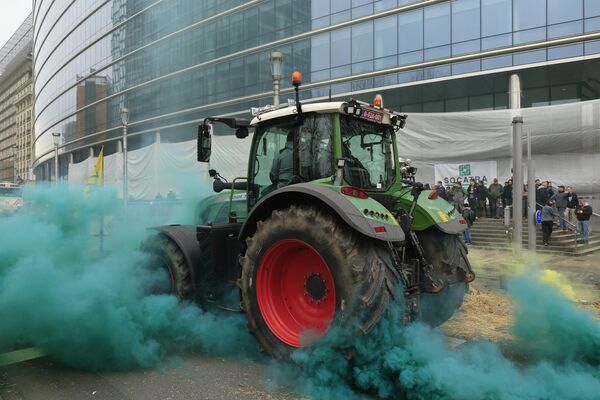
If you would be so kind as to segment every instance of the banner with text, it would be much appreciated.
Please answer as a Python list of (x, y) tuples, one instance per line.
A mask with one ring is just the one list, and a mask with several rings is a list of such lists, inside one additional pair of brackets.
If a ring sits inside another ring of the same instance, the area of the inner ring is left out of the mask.
[(464, 186), (468, 186), (470, 179), (481, 180), (487, 187), (493, 179), (497, 177), (497, 161), (483, 161), (481, 162), (468, 162), (456, 164), (434, 164), (435, 177), (435, 181), (442, 181), (444, 186), (452, 186), (455, 182), (459, 182)]

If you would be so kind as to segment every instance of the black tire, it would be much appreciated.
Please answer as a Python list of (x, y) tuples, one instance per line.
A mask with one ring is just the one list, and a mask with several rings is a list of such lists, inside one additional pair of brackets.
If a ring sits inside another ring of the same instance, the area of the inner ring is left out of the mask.
[[(462, 276), (462, 272), (456, 268), (466, 267), (470, 269), (466, 247), (457, 235), (446, 234), (434, 227), (417, 234), (426, 258), (434, 266), (434, 277), (443, 281), (449, 276)], [(447, 285), (440, 293), (421, 293), (419, 300), (419, 319), (432, 327), (437, 327), (452, 317), (462, 304), (465, 295), (468, 290), (468, 283), (458, 282)]]
[(188, 299), (192, 297), (193, 289), (190, 267), (187, 264), (182, 251), (176, 243), (166, 235), (160, 233), (152, 236), (142, 243), (139, 249), (149, 255), (149, 268), (157, 268), (167, 272), (166, 279), (169, 279), (169, 284), (164, 284), (161, 282), (153, 287), (152, 294), (173, 294), (177, 296), (181, 299)]
[(290, 354), (300, 346), (292, 346), (282, 341), (271, 331), (262, 314), (257, 300), (257, 274), (264, 256), (270, 248), (283, 240), (298, 240), (310, 245), (322, 257), (333, 277), (336, 295), (335, 311), (333, 323), (356, 328), (362, 333), (366, 333), (379, 321), (396, 289), (397, 282), (392, 272), (393, 268), (391, 258), (384, 244), (361, 236), (335, 217), (309, 206), (292, 206), (287, 209), (273, 212), (269, 218), (259, 223), (257, 232), (252, 237), (247, 239), (247, 249), (242, 260), (241, 284), (243, 307), (247, 315), (249, 329), (256, 337), (259, 343), (259, 348), (272, 356), (284, 360), (289, 359)]

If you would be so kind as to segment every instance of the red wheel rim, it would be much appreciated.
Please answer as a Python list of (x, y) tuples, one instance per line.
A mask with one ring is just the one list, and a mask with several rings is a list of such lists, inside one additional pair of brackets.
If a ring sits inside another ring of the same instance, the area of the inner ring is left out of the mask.
[(335, 286), (332, 274), (321, 255), (311, 246), (301, 240), (287, 239), (276, 242), (267, 250), (259, 266), (256, 281), (257, 301), (262, 317), (273, 334), (285, 344), (295, 347), (307, 346), (325, 335), (334, 318), (336, 303)]

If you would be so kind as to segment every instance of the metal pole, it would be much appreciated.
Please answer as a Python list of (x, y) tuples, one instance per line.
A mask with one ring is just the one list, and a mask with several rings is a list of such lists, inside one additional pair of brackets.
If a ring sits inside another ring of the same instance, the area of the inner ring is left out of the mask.
[(123, 200), (125, 209), (127, 208), (128, 196), (128, 181), (127, 158), (127, 124), (123, 124), (123, 140), (122, 138), (123, 144)]
[(536, 239), (537, 239), (535, 221), (536, 204), (535, 199), (536, 190), (535, 185), (535, 164), (532, 158), (531, 130), (527, 128), (527, 170), (528, 178), (527, 182), (528, 190), (528, 211), (527, 215), (528, 239), (528, 250), (535, 251), (537, 246)]
[(13, 183), (16, 183), (17, 181), (17, 161), (16, 163), (17, 157), (17, 153), (18, 147), (15, 143), (15, 145), (13, 145)]
[(55, 143), (54, 165), (55, 184), (58, 184), (59, 176), (58, 157), (58, 143)]
[[(513, 246), (517, 249), (522, 249), (522, 234), (523, 226), (522, 222), (523, 208), (523, 185), (522, 142), (522, 130), (523, 120), (520, 111), (516, 111), (513, 115), (512, 126), (513, 124), (512, 134), (513, 138), (512, 143), (513, 173)], [(509, 81), (509, 103), (510, 109), (517, 110), (521, 109), (521, 82), (518, 74), (511, 74)]]
[(522, 130), (523, 118), (520, 116), (515, 116), (512, 121), (513, 127), (513, 246), (518, 249), (522, 249), (522, 238), (523, 222), (522, 218), (523, 214), (523, 190), (522, 151)]
[(277, 109), (280, 105), (280, 79), (273, 79), (274, 100), (274, 105)]

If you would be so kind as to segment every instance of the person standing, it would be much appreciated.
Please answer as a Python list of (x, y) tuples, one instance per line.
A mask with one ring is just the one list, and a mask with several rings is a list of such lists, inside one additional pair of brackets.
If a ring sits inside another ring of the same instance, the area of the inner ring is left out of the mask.
[(467, 189), (467, 199), (469, 206), (470, 207), (472, 211), (476, 210), (477, 203), (476, 196), (476, 188), (475, 181), (474, 179), (470, 179), (468, 188)]
[(509, 179), (503, 188), (503, 207), (513, 206), (512, 205), (512, 179)]
[(574, 226), (578, 225), (578, 221), (576, 217), (576, 209), (579, 208), (579, 200), (577, 194), (573, 192), (573, 186), (567, 186), (567, 213), (566, 217), (569, 222)]
[(487, 202), (487, 189), (482, 181), (476, 180), (475, 191), (475, 195), (477, 202), (477, 218), (485, 217), (487, 213), (486, 200)]
[(576, 213), (582, 242), (587, 245), (589, 242), (589, 231), (590, 218), (593, 212), (592, 208), (589, 204), (587, 200), (582, 200), (581, 207), (577, 209)]
[(549, 198), (548, 191), (548, 183), (549, 182), (545, 181), (537, 188), (535, 195), (536, 199), (536, 210), (541, 210), (548, 201), (550, 197)]
[(467, 227), (465, 231), (463, 231), (463, 236), (465, 243), (471, 245), (472, 243), (472, 227), (476, 219), (475, 211), (474, 213), (469, 206), (465, 204), (465, 206), (462, 212), (463, 217), (467, 223)]
[(488, 189), (488, 197), (490, 209), (490, 216), (493, 218), (498, 218), (498, 202), (501, 197), (503, 193), (503, 189), (502, 185), (498, 183), (498, 179), (494, 178)]
[(546, 204), (542, 207), (542, 226), (543, 240), (544, 246), (548, 246), (553, 230), (554, 218), (558, 216), (558, 214), (554, 207), (554, 200), (547, 200)]
[(566, 217), (565, 213), (568, 205), (568, 194), (565, 190), (564, 186), (560, 185), (558, 188), (558, 192), (550, 198), (555, 201), (559, 216), (559, 224), (562, 231), (567, 231), (567, 223), (565, 217)]
[(451, 195), (454, 207), (461, 213), (464, 206), (465, 198), (465, 194), (464, 190), (459, 182), (455, 182), (451, 190)]

